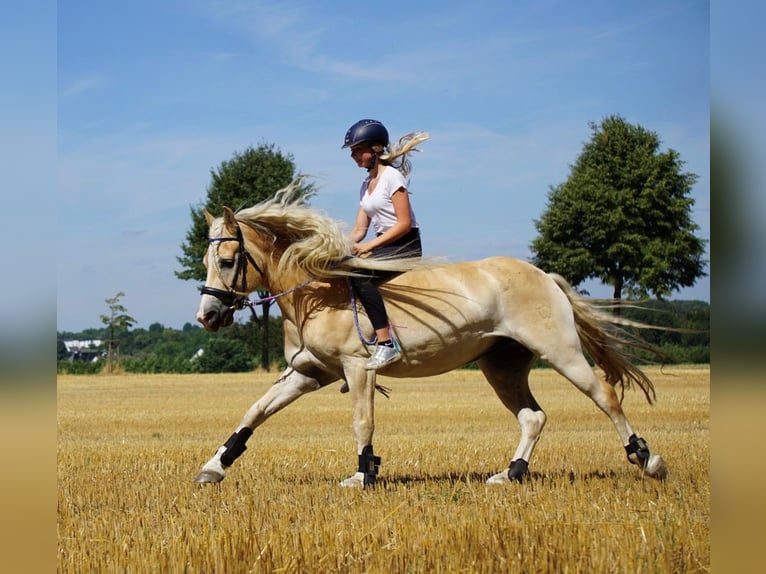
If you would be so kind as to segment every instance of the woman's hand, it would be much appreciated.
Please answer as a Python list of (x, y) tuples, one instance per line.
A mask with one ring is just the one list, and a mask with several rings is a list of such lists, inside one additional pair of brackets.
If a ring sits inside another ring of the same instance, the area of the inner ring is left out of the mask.
[(367, 255), (371, 252), (373, 248), (368, 241), (364, 243), (353, 243), (351, 250), (353, 255), (360, 257)]

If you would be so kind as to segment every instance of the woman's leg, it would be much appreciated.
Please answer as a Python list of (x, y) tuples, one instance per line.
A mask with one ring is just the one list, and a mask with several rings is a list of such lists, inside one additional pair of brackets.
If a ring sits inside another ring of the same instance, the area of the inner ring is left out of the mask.
[(372, 275), (363, 277), (351, 277), (351, 283), (352, 287), (357, 295), (375, 331), (378, 343), (386, 342), (390, 340), (389, 327), (389, 322), (383, 299), (376, 283), (380, 278), (373, 274)]
[(366, 365), (367, 369), (378, 369), (399, 359), (401, 354), (394, 345), (390, 335), (388, 318), (382, 297), (375, 282), (379, 278), (374, 276), (352, 277), (351, 281), (352, 287), (358, 296), (371, 322), (376, 334), (377, 345), (375, 352)]

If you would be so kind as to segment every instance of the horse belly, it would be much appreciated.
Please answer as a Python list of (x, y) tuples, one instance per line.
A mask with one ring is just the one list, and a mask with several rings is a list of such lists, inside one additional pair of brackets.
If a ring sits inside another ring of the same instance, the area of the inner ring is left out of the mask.
[(472, 321), (466, 314), (461, 315), (461, 320), (444, 321), (432, 316), (428, 323), (421, 324), (411, 321), (407, 323), (398, 323), (395, 313), (392, 318), (395, 334), (400, 343), (403, 357), (401, 362), (393, 364), (384, 374), (394, 376), (433, 376), (459, 368), (477, 359), (489, 350), (499, 338), (503, 338), (508, 335), (498, 331), (495, 322), (483, 317), (475, 316)]
[(497, 337), (477, 338), (461, 344), (445, 345), (421, 348), (409, 346), (402, 342), (403, 359), (381, 370), (381, 374), (388, 376), (400, 378), (405, 377), (423, 377), (439, 375), (462, 367), (478, 358), (492, 348), (497, 340)]

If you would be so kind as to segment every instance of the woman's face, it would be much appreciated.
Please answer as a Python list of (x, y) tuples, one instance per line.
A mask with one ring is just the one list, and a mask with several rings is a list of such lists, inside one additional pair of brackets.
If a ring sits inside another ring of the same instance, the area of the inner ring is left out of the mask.
[(356, 162), (359, 167), (367, 167), (373, 159), (374, 155), (371, 146), (366, 142), (362, 142), (353, 146), (352, 145), (350, 154), (352, 159)]

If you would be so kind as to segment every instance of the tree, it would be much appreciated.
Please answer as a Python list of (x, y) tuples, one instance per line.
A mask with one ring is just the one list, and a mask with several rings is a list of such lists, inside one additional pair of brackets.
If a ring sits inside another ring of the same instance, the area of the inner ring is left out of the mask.
[[(235, 152), (231, 160), (222, 162), (218, 168), (211, 171), (211, 181), (207, 190), (207, 199), (204, 204), (190, 208), (192, 224), (181, 247), (183, 255), (177, 259), (184, 269), (175, 273), (178, 278), (186, 280), (204, 281), (206, 277), (203, 259), (208, 247), (208, 226), (203, 213), (204, 208), (215, 215), (221, 213), (223, 207), (227, 206), (235, 210), (253, 205), (272, 197), (276, 191), (288, 185), (295, 177), (295, 167), (292, 155), (284, 154), (273, 145), (264, 143), (255, 148), (249, 147), (242, 153)], [(261, 304), (263, 320), (253, 319), (260, 323), (264, 342), (269, 340), (268, 332), (269, 326), (268, 318), (270, 301), (266, 300)], [(263, 346), (262, 363), (267, 370), (270, 363), (267, 346)], [(302, 191), (305, 195), (311, 193), (314, 188), (313, 184), (305, 183)], [(265, 300), (269, 292), (258, 291), (260, 299)]]
[(107, 361), (106, 372), (113, 372), (114, 368), (114, 350), (119, 349), (119, 340), (116, 336), (136, 323), (136, 320), (127, 314), (127, 309), (120, 303), (120, 299), (126, 295), (121, 290), (113, 297), (105, 299), (109, 309), (109, 315), (100, 315), (101, 322), (107, 326), (109, 335), (107, 342), (108, 346)]
[(253, 362), (251, 356), (249, 355), (245, 344), (237, 340), (227, 340), (223, 338), (214, 338), (209, 340), (198, 360), (200, 372), (205, 373), (240, 372), (246, 372), (253, 369)]
[(533, 263), (542, 269), (563, 275), (575, 286), (588, 279), (595, 278), (612, 287), (614, 300), (628, 296), (664, 298), (674, 290), (693, 285), (697, 278), (704, 276), (706, 263), (703, 259), (705, 241), (694, 236), (699, 227), (692, 221), (691, 212), (694, 201), (688, 194), (699, 176), (681, 171), (684, 163), (673, 148), (661, 153), (658, 135), (637, 125), (631, 125), (619, 116), (609, 116), (598, 125), (591, 123), (592, 136), (572, 167), (568, 180), (550, 189), (547, 207), (541, 218), (534, 223), (540, 235), (532, 241)]
[[(295, 178), (295, 167), (292, 155), (285, 155), (272, 144), (261, 144), (256, 148), (248, 147), (243, 153), (235, 152), (232, 159), (222, 162), (218, 168), (211, 170), (211, 182), (207, 189), (207, 198), (204, 203), (190, 208), (192, 224), (187, 232), (186, 240), (181, 246), (183, 255), (176, 258), (184, 269), (175, 272), (177, 277), (184, 280), (204, 281), (206, 277), (203, 259), (208, 247), (208, 226), (203, 213), (204, 208), (213, 214), (221, 214), (223, 206), (227, 206), (235, 210), (250, 206), (272, 197), (275, 192), (289, 184)], [(306, 193), (312, 189), (311, 184), (306, 184)]]
[(65, 341), (59, 338), (57, 341), (57, 362), (67, 359), (69, 357), (69, 353), (66, 346)]

